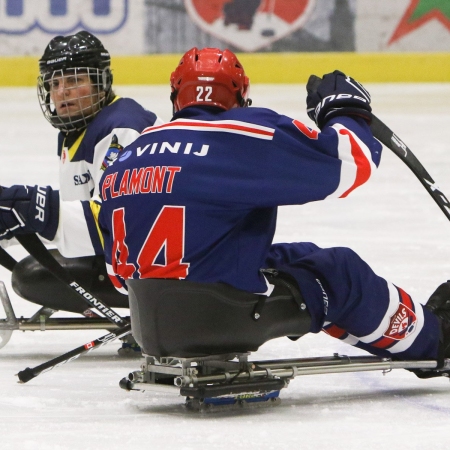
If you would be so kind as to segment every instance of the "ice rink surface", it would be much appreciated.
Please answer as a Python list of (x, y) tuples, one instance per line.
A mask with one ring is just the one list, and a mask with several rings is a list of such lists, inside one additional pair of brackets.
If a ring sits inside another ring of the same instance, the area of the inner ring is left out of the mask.
[[(115, 355), (120, 343), (115, 342), (59, 368), (43, 374), (26, 384), (18, 384), (14, 374), (28, 367), (33, 367), (104, 334), (94, 331), (14, 332), (10, 341), (0, 352), (0, 446), (2, 450), (68, 449), (99, 450), (132, 449), (290, 449), (377, 450), (391, 448), (448, 450), (450, 417), (450, 382), (446, 379), (420, 380), (409, 372), (397, 370), (383, 376), (381, 372), (305, 376), (296, 378), (281, 393), (282, 405), (271, 408), (202, 414), (186, 411), (180, 396), (149, 392), (126, 392), (118, 387), (119, 380), (139, 367), (139, 359), (122, 359)], [(276, 241), (311, 241), (321, 246), (349, 246), (361, 255), (378, 273), (396, 284), (424, 303), (439, 284), (450, 277), (450, 223), (409, 169), (386, 148), (379, 169), (371, 181), (344, 199), (280, 208)], [(375, 114), (404, 140), (447, 196), (450, 192), (450, 84), (368, 84)], [(42, 118), (34, 88), (2, 88), (0, 92), (0, 184), (50, 184), (57, 188), (56, 131)], [(363, 353), (323, 334), (306, 336), (295, 342), (284, 338), (265, 343), (252, 359), (293, 358)], [(255, 85), (250, 92), (255, 105), (268, 107), (312, 125), (305, 112), (305, 87), (300, 85)], [(115, 91), (120, 95), (133, 97), (165, 119), (170, 120), (169, 88), (165, 86), (119, 87)], [(0, 268), (0, 279), (5, 281), (17, 316), (31, 317), (38, 307), (15, 296), (10, 286), (10, 273)], [(18, 259), (26, 255), (19, 247), (10, 247), (10, 253)]]

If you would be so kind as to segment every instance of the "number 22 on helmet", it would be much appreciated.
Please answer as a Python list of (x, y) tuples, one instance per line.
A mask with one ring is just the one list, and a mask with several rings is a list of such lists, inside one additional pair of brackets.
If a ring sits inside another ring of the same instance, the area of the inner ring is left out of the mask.
[(172, 74), (170, 79), (171, 87), (171, 98), (174, 113), (186, 107), (195, 105), (214, 106), (227, 110), (238, 107), (245, 107), (251, 105), (251, 101), (248, 97), (249, 91), (249, 80), (235, 54), (229, 50), (222, 50), (215, 48), (207, 48), (201, 49), (193, 48), (184, 54), (178, 66)]

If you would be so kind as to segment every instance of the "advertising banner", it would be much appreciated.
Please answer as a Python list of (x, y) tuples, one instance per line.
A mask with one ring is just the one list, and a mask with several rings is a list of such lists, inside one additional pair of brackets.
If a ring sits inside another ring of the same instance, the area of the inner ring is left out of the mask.
[(357, 16), (355, 24), (356, 30), (356, 50), (364, 52), (373, 51), (386, 51), (395, 52), (450, 51), (450, 0), (376, 0), (376, 8), (373, 0), (357, 0)]
[(40, 55), (51, 38), (58, 34), (69, 35), (85, 28), (99, 37), (111, 53), (118, 55), (137, 55), (159, 53), (182, 53), (194, 46), (203, 47), (209, 46), (225, 48), (240, 52), (450, 52), (450, 0), (158, 0), (0, 0), (0, 56)]
[(139, 54), (144, 52), (145, 44), (144, 34), (145, 20), (145, 4), (144, 0), (0, 0), (0, 55), (6, 56), (23, 55), (40, 55), (53, 36), (73, 34), (82, 29), (88, 30), (98, 36), (111, 53), (130, 54)]
[(243, 0), (239, 1), (221, 0), (185, 0), (186, 8), (191, 19), (203, 30), (226, 42), (246, 51), (252, 52), (264, 47), (290, 34), (305, 24), (316, 4), (316, 0)]

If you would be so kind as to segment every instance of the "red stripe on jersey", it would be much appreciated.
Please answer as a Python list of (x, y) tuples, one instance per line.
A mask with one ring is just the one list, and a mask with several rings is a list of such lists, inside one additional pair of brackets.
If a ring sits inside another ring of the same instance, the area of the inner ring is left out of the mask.
[(410, 296), (402, 289), (396, 286), (399, 293), (399, 298), (400, 302), (396, 311), (390, 318), (389, 325), (382, 338), (370, 344), (373, 347), (385, 349), (389, 348), (397, 342), (406, 338), (411, 332), (410, 330), (416, 326), (417, 318), (414, 312), (414, 305)]
[(173, 128), (175, 127), (191, 129), (205, 129), (205, 128), (218, 131), (228, 131), (245, 132), (268, 137), (273, 137), (274, 133), (274, 129), (262, 129), (245, 125), (241, 125), (237, 122), (233, 123), (228, 123), (197, 121), (176, 121), (158, 126), (146, 128), (142, 133), (143, 134), (161, 130), (167, 128)]
[(343, 135), (347, 135), (349, 137), (351, 145), (351, 153), (354, 159), (354, 161), (357, 167), (357, 171), (355, 179), (353, 185), (345, 192), (339, 198), (344, 198), (350, 194), (354, 190), (366, 182), (370, 178), (371, 170), (370, 162), (368, 160), (366, 156), (351, 132), (345, 129), (342, 129), (338, 132)]
[(293, 119), (293, 124), (306, 136), (311, 139), (316, 140), (317, 140), (319, 136), (319, 132), (307, 126), (303, 123), (295, 119), (294, 121)]
[(343, 339), (347, 334), (347, 332), (343, 329), (333, 324), (329, 324), (322, 328), (323, 331), (333, 337), (339, 339)]
[(399, 341), (396, 340), (388, 337), (384, 337), (379, 340), (375, 342), (370, 344), (370, 346), (383, 349), (386, 349), (391, 346), (395, 343)]
[(410, 296), (402, 289), (396, 286), (399, 292), (401, 301), (404, 305), (410, 309), (410, 310), (415, 311), (414, 305)]
[(108, 274), (110, 280), (115, 288), (120, 289), (122, 288), (123, 290), (123, 286), (119, 280), (115, 275)]

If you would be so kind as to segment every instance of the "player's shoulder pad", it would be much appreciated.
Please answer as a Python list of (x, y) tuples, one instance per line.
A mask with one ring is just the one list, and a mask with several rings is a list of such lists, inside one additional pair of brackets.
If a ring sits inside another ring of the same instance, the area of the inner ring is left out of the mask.
[(139, 133), (145, 128), (153, 125), (158, 117), (155, 114), (145, 109), (138, 103), (132, 99), (124, 98), (119, 98), (103, 109), (102, 109), (88, 126), (83, 140), (87, 147), (94, 148), (96, 144), (106, 137), (115, 129), (129, 129), (134, 130)]
[(111, 130), (115, 128), (127, 128), (134, 129), (139, 132), (146, 127), (153, 125), (157, 119), (156, 114), (146, 109), (133, 99), (129, 98), (119, 97), (106, 107), (101, 110), (92, 123), (97, 122), (101, 125), (107, 126)]

